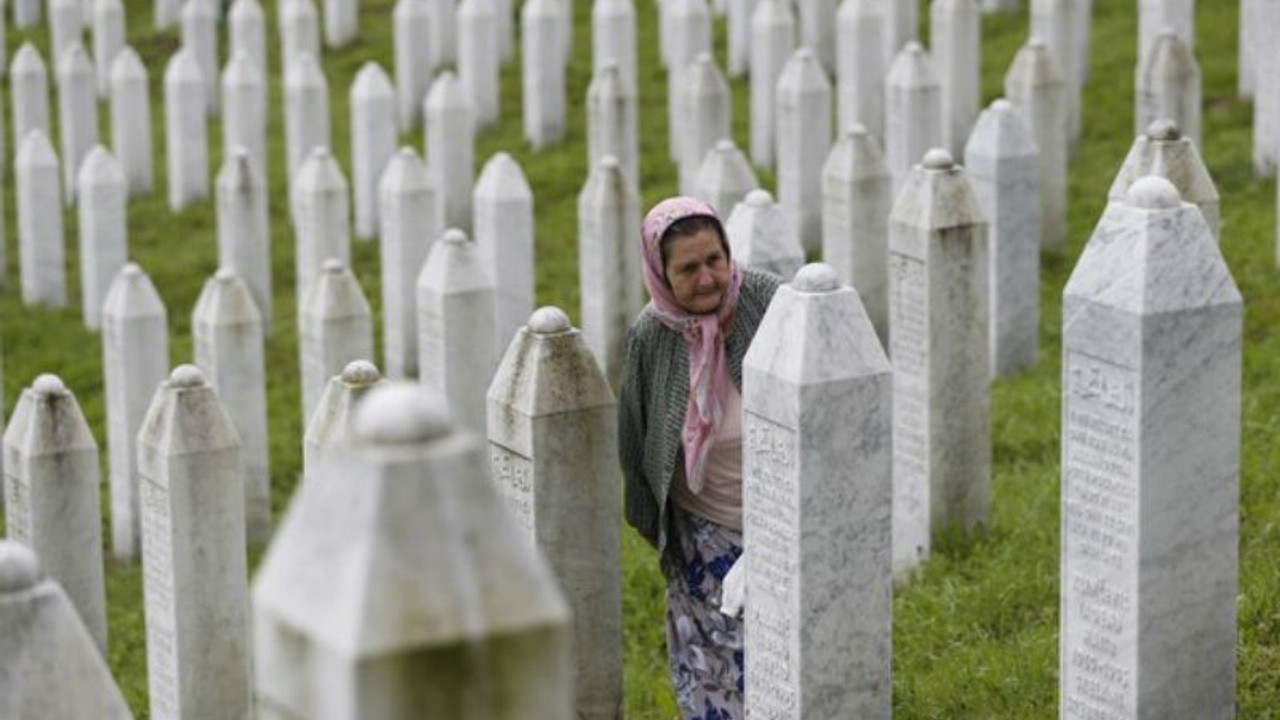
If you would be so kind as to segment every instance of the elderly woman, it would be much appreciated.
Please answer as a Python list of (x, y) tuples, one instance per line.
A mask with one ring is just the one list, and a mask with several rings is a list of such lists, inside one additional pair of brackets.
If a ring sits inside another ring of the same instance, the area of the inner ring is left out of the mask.
[(619, 446), (625, 479), (626, 519), (658, 552), (666, 582), (668, 656), (677, 699), (685, 720), (740, 720), (743, 716), (743, 645), (740, 619), (720, 612), (722, 580), (742, 552), (742, 509), (741, 382), (742, 360), (780, 280), (768, 273), (740, 267), (733, 261), (724, 228), (712, 207), (692, 198), (674, 197), (653, 206), (642, 224), (643, 278), (651, 299), (630, 329), (620, 391)]

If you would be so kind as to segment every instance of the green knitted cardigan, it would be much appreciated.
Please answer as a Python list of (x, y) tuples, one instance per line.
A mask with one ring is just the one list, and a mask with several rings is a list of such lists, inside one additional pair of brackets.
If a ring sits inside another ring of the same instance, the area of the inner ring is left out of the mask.
[[(618, 426), (618, 444), (625, 485), (625, 514), (627, 522), (664, 556), (667, 549), (668, 496), (671, 483), (676, 476), (676, 464), (681, 454), (681, 436), (688, 403), (689, 375), (687, 342), (682, 335), (663, 324), (647, 306), (629, 330), (620, 391)], [(742, 283), (731, 327), (725, 338), (726, 354), (732, 380), (741, 393), (742, 383), (742, 361), (781, 279), (765, 271), (743, 267)]]

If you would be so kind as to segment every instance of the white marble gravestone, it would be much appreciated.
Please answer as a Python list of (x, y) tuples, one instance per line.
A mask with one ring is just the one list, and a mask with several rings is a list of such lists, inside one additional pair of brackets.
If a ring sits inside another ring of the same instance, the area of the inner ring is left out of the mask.
[(632, 0), (600, 0), (592, 2), (592, 75), (600, 72), (605, 66), (611, 63), (617, 66), (623, 80), (628, 83), (628, 87), (635, 88), (637, 79), (636, 40), (636, 11)]
[(1171, 119), (1186, 137), (1199, 146), (1201, 139), (1201, 78), (1199, 66), (1189, 46), (1171, 30), (1167, 29), (1156, 37), (1147, 54), (1138, 65), (1135, 76), (1135, 133), (1141, 133), (1153, 122), (1160, 119)]
[(244, 492), (244, 519), (247, 543), (260, 547), (269, 539), (271, 526), (266, 384), (262, 317), (248, 285), (234, 269), (222, 268), (206, 282), (194, 308), (191, 327), (194, 359), (222, 399), (240, 441)]
[(883, 48), (888, 42), (885, 32), (886, 19), (882, 0), (842, 0), (836, 18), (836, 74), (837, 116), (839, 127), (848, 127), (856, 123), (864, 126), (876, 137), (884, 137), (884, 85), (888, 66)]
[[(296, 229), (295, 270), (297, 297), (304, 298), (327, 259), (334, 259), (345, 265), (350, 261), (350, 228), (348, 186), (341, 169), (326, 147), (315, 147), (296, 178), (293, 202)], [(322, 375), (326, 380), (333, 372)]]
[(791, 57), (779, 78), (776, 89), (776, 159), (778, 200), (802, 245), (807, 251), (818, 251), (822, 245), (822, 167), (830, 151), (832, 134), (831, 125), (832, 109), (831, 88), (817, 57), (808, 47), (801, 47)]
[(96, 77), (92, 61), (81, 44), (77, 42), (69, 46), (57, 65), (57, 90), (59, 113), (59, 136), (63, 175), (63, 199), (67, 205), (75, 204), (77, 179), (81, 163), (92, 148), (98, 143)]
[(266, 189), (262, 176), (243, 147), (237, 147), (225, 161), (216, 179), (216, 217), (219, 267), (232, 269), (248, 286), (260, 314), (264, 334), (269, 334), (273, 310), (272, 293), (270, 235)]
[(800, 46), (808, 47), (817, 59), (824, 73), (834, 73), (836, 69), (835, 58), (837, 3), (833, 0), (800, 0), (797, 2), (798, 38)]
[(111, 68), (111, 86), (109, 104), (111, 131), (111, 149), (120, 163), (127, 179), (129, 196), (136, 197), (150, 194), (153, 188), (154, 166), (151, 126), (151, 109), (148, 71), (133, 47), (125, 46), (117, 53)]
[(1157, 43), (1160, 35), (1167, 29), (1172, 29), (1190, 49), (1195, 46), (1195, 0), (1138, 0), (1138, 58), (1145, 57)]
[(456, 227), (465, 231), (471, 230), (471, 197), (474, 175), (474, 153), (473, 110), (462, 84), (453, 72), (445, 71), (434, 79), (425, 107), (425, 140), (428, 168), (437, 191), (436, 227), (431, 229), (434, 234), (448, 227)]
[(1261, 22), (1264, 17), (1263, 7), (1271, 0), (1241, 0), (1239, 9), (1237, 54), (1238, 96), (1242, 98), (1252, 98), (1258, 83), (1257, 76), (1258, 58), (1262, 44), (1266, 37), (1261, 31)]
[(290, 63), (285, 73), (284, 104), (287, 185), (291, 199), (296, 191), (296, 182), (303, 166), (316, 147), (331, 147), (331, 135), (328, 84), (316, 56), (305, 52)]
[(430, 26), (432, 31), (431, 42), (432, 55), (431, 64), (433, 68), (455, 65), (457, 60), (457, 30), (458, 26), (456, 2), (450, 1), (443, 2), (428, 2), (429, 10), (431, 14)]
[(919, 3), (915, 0), (882, 0), (886, 19), (885, 36), (888, 41), (884, 47), (886, 55), (886, 63), (890, 64), (902, 49), (910, 42), (917, 41), (920, 18)]
[(39, 0), (13, 0), (12, 4), (15, 29), (28, 29), (38, 24), (41, 19), (43, 3)]
[(713, 148), (706, 153), (699, 167), (692, 195), (712, 206), (722, 218), (727, 217), (737, 203), (743, 200), (750, 191), (760, 187), (759, 182), (746, 156), (729, 137), (718, 140)]
[[(513, 0), (493, 0), (495, 19), (494, 31), (496, 36), (498, 58), (500, 66), (509, 64), (512, 59), (515, 45), (515, 26)], [(561, 26), (571, 33), (568, 29), (573, 20), (568, 18), (569, 6), (565, 5), (560, 6)]]
[(217, 393), (196, 365), (179, 365), (157, 389), (137, 437), (139, 499), (141, 515), (148, 686), (151, 718), (249, 717), (252, 709), (243, 472), (240, 445), (234, 425)]
[(588, 87), (586, 96), (588, 167), (594, 167), (606, 156), (612, 156), (618, 159), (624, 174), (635, 183), (639, 182), (639, 145), (638, 138), (637, 97), (632, 85), (626, 81), (619, 66), (609, 61), (596, 70)]
[[(178, 24), (180, 12), (180, 5), (179, 0), (152, 0), (153, 10), (153, 27), (157, 30), (166, 30)], [(19, 3), (27, 1), (25, 0), (18, 0)]]
[(1067, 231), (1066, 209), (1068, 144), (1066, 126), (1065, 94), (1068, 89), (1045, 43), (1033, 39), (1020, 49), (1004, 79), (1004, 96), (1015, 105), (1032, 131), (1035, 143), (1039, 151), (1040, 239), (1042, 249), (1059, 250), (1065, 246)]
[(474, 238), (480, 261), (493, 278), (495, 286), (494, 309), (494, 343), (495, 355), (505, 349), (518, 329), (523, 327), (534, 306), (535, 288), (535, 268), (534, 197), (523, 172), (517, 162), (507, 154), (501, 152), (494, 155), (484, 166), (473, 192)]
[(1060, 714), (1066, 720), (1105, 716), (1133, 720), (1235, 717), (1241, 417), (1242, 299), (1201, 213), (1162, 178), (1142, 178), (1131, 187), (1124, 201), (1109, 204), (1063, 291)]
[[(1269, 179), (1275, 176), (1280, 155), (1280, 53), (1267, 52), (1264, 45), (1255, 56), (1255, 74), (1256, 84), (1253, 107), (1253, 162), (1255, 177), (1261, 179)], [(1264, 42), (1280, 33), (1280, 4), (1270, 0), (1260, 3), (1256, 11), (1255, 22)]]
[(379, 188), (380, 255), (384, 361), (387, 375), (395, 380), (418, 377), (418, 351), (416, 297), (417, 277), (434, 239), (429, 228), (434, 225), (435, 191), (424, 163), (413, 148), (404, 146), (392, 157), (381, 177)]
[(312, 0), (281, 0), (278, 6), (279, 31), (281, 43), (281, 61), (286, 78), (294, 62), (306, 54), (319, 59), (321, 53), (319, 17)]
[(434, 68), (432, 62), (432, 31), (430, 6), (434, 0), (397, 0), (393, 10), (393, 37), (394, 67), (399, 127), (406, 130), (421, 126), (423, 108), (430, 86)]
[(684, 83), (683, 75), (699, 56), (712, 51), (712, 18), (706, 0), (664, 0), (662, 7), (662, 32), (666, 41), (665, 61), (667, 70), (668, 146), (670, 161), (680, 164), (688, 119), (683, 116), (683, 104), (681, 100), (681, 91)]
[(359, 0), (324, 0), (324, 34), (326, 48), (343, 48), (354, 42), (358, 36), (359, 24)]
[(756, 0), (756, 6), (751, 18), (750, 69), (750, 156), (755, 165), (767, 169), (774, 168), (777, 139), (775, 127), (776, 88), (778, 79), (787, 61), (794, 51), (796, 27), (794, 15), (787, 0)]
[(752, 36), (751, 21), (758, 0), (725, 0), (727, 47), (726, 72), (730, 78), (740, 78), (748, 74), (751, 61), (750, 57)]
[(102, 307), (102, 362), (112, 530), (112, 555), (118, 562), (132, 562), (137, 558), (141, 538), (135, 441), (156, 387), (164, 380), (169, 369), (169, 339), (166, 310), (151, 280), (137, 265), (130, 263), (123, 267), (111, 284)]
[(15, 166), (17, 221), (22, 302), (27, 305), (42, 305), (53, 308), (64, 307), (67, 301), (64, 235), (58, 159), (48, 138), (41, 130), (33, 129), (19, 146)]
[(56, 66), (71, 46), (83, 43), (83, 29), (82, 4), (81, 0), (47, 0), (49, 11), (49, 53)]
[(350, 89), (352, 180), (355, 238), (362, 240), (372, 240), (378, 233), (378, 184), (389, 161), (396, 152), (398, 141), (398, 134), (395, 92), (390, 79), (379, 64), (370, 60), (362, 65)]
[(111, 68), (117, 54), (125, 45), (126, 34), (124, 8), (122, 0), (92, 0), (92, 48), (97, 84), (97, 96), (102, 101), (109, 97), (111, 73)]
[(370, 390), (387, 382), (372, 362), (365, 360), (352, 360), (342, 371), (329, 380), (306, 426), (303, 444), (303, 479), (310, 477), (318, 467), (322, 454), (346, 440), (355, 406)]
[(246, 148), (256, 170), (265, 175), (267, 164), (266, 150), (267, 116), (265, 80), (262, 70), (247, 52), (240, 51), (233, 54), (221, 76), (221, 88), (223, 108), (222, 127), (222, 158), (232, 158), (237, 147)]
[(931, 5), (931, 56), (936, 68), (941, 89), (943, 122), (943, 146), (956, 156), (961, 156), (980, 110), (981, 10), (977, 0), (934, 0)]
[(78, 228), (82, 315), (86, 327), (95, 330), (100, 328), (102, 305), (111, 283), (127, 259), (127, 224), (126, 220), (127, 182), (121, 166), (107, 149), (98, 144), (89, 152), (81, 166), (77, 179), (79, 200), (78, 207)]
[(562, 141), (565, 135), (566, 111), (565, 68), (562, 56), (560, 12), (559, 6), (562, 0), (525, 0), (521, 11), (522, 53), (522, 116), (525, 141), (536, 151)]
[(19, 151), (30, 131), (39, 129), (47, 138), (51, 135), (47, 68), (37, 49), (29, 42), (24, 42), (15, 54), (9, 66), (8, 76), (12, 109), (13, 143), (15, 151)]
[(457, 75), (472, 110), (472, 117), (475, 129), (483, 129), (497, 122), (499, 118), (499, 91), (498, 72), (499, 68), (494, 0), (460, 0), (457, 11)]
[(1115, 178), (1107, 196), (1112, 202), (1123, 201), (1132, 185), (1141, 178), (1150, 175), (1160, 176), (1171, 182), (1183, 200), (1199, 207), (1214, 237), (1220, 238), (1220, 197), (1213, 180), (1194, 142), (1181, 134), (1176, 124), (1166, 119), (1154, 122), (1136, 139)]
[[(451, 424), (440, 398), (408, 384), (394, 384), (371, 391), (356, 408), (349, 441), (331, 450), (300, 489), (254, 581), (254, 637), (257, 702), (265, 718), (323, 717), (334, 720), (446, 717), (458, 720), (555, 720), (574, 717), (570, 611), (551, 572), (522, 529), (512, 524), (488, 471), (480, 438)], [(332, 578), (352, 578), (335, 585)]]
[(620, 382), (627, 330), (645, 303), (642, 282), (639, 197), (632, 180), (625, 176), (616, 158), (607, 155), (591, 170), (578, 198), (578, 246), (581, 331), (615, 390)]
[(709, 53), (702, 53), (683, 71), (678, 99), (682, 125), (678, 130), (680, 137), (679, 184), (680, 193), (687, 196), (693, 193), (702, 160), (718, 141), (732, 136), (732, 96), (730, 87)]
[(4, 433), (5, 514), (7, 538), (27, 545), (41, 558), (45, 571), (64, 588), (99, 651), (106, 654), (108, 631), (106, 617), (99, 483), (99, 459), (97, 443), (74, 395), (56, 375), (39, 375), (29, 388), (23, 390)]
[[(80, 720), (85, 717), (100, 720), (133, 720), (133, 716), (112, 676), (106, 661), (66, 593), (57, 580), (45, 575), (35, 553), (22, 543), (0, 540), (0, 637), (5, 638), (5, 652), (0, 658), (0, 697), (5, 698), (6, 717), (16, 720)], [(67, 683), (67, 678), (76, 678), (73, 684)]]
[(908, 43), (897, 56), (891, 65), (885, 80), (886, 106), (884, 143), (886, 163), (893, 179), (895, 193), (900, 192), (912, 168), (921, 161), (927, 150), (943, 146), (943, 122), (940, 85), (930, 57), (921, 46), (913, 41)]
[(751, 190), (733, 209), (724, 224), (731, 248), (731, 254), (739, 264), (768, 271), (784, 279), (791, 278), (805, 262), (805, 252), (785, 209), (773, 199), (772, 195), (763, 189)]
[(1029, 42), (1038, 39), (1043, 42), (1059, 73), (1063, 83), (1062, 96), (1065, 130), (1069, 153), (1073, 158), (1077, 150), (1081, 130), (1083, 77), (1080, 72), (1080, 62), (1076, 55), (1080, 48), (1076, 35), (1081, 28), (1077, 16), (1086, 0), (1030, 0), (1031, 29)]
[(228, 11), (228, 42), (229, 52), (233, 58), (239, 52), (247, 53), (254, 65), (265, 78), (268, 74), (265, 20), (264, 12), (260, 0), (234, 0)]
[(442, 233), (432, 245), (416, 283), (419, 381), (444, 400), (449, 417), (460, 427), (482, 435), (486, 428), (485, 393), (492, 379), (497, 353), (494, 343), (494, 280), (480, 258), (476, 245), (460, 230), (451, 228)]
[(966, 168), (980, 208), (989, 225), (989, 274), (990, 362), (993, 376), (1003, 376), (1034, 367), (1037, 361), (1040, 317), (1039, 168), (1038, 151), (1031, 131), (1018, 111), (1007, 100), (995, 100), (980, 116), (965, 150)]
[(893, 547), (895, 573), (904, 574), (914, 569), (929, 554), (932, 529), (958, 525), (967, 529), (986, 519), (990, 503), (991, 459), (989, 404), (988, 225), (964, 170), (944, 150), (935, 149), (913, 169), (895, 203), (890, 218), (889, 257), (889, 353), (895, 371), (893, 411), (894, 498)]
[(863, 125), (853, 125), (845, 130), (832, 148), (823, 167), (821, 179), (822, 223), (822, 258), (825, 263), (836, 269), (842, 283), (851, 286), (857, 291), (864, 309), (882, 343), (888, 340), (887, 308), (888, 300), (888, 218), (893, 204), (892, 181), (877, 139)]
[(165, 138), (168, 175), (168, 201), (171, 211), (178, 212), (207, 196), (209, 183), (208, 126), (205, 101), (206, 85), (196, 58), (189, 50), (181, 49), (171, 57), (166, 68), (164, 79)]
[(222, 13), (218, 0), (183, 0), (181, 15), (181, 42), (182, 50), (190, 53), (199, 68), (204, 88), (204, 105), (209, 115), (217, 115), (219, 107), (219, 93), (218, 82), (220, 63), (218, 57), (218, 28)]
[(889, 720), (892, 708), (892, 600), (891, 519), (892, 497), (891, 406), (893, 371), (854, 289), (842, 285), (834, 267), (819, 264), (805, 266), (790, 283), (779, 288), (743, 361), (743, 530), (746, 570), (745, 660), (746, 710), (751, 716), (793, 719), (842, 717)]
[(505, 353), (488, 390), (488, 445), (491, 476), (505, 499), (513, 524), (524, 529), (545, 557), (572, 609), (577, 689), (575, 718), (613, 720), (620, 718), (623, 700), (621, 574), (608, 570), (619, 565), (621, 489), (614, 479), (617, 461), (616, 404), (608, 382), (580, 332), (571, 326), (568, 316), (556, 307), (538, 309), (517, 333)]
[(1021, 0), (982, 0), (982, 9), (984, 13), (992, 14), (995, 13), (1008, 13), (1017, 12), (1021, 5)]
[(370, 306), (358, 281), (344, 262), (333, 258), (324, 261), (299, 307), (299, 345), (303, 407), (302, 417), (310, 418), (329, 378), (339, 373), (351, 360), (373, 358), (373, 330)]

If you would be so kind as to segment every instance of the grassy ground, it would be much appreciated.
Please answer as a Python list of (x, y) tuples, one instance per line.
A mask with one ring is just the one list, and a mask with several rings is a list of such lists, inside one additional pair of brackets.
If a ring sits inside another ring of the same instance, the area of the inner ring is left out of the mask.
[[(1055, 718), (1058, 620), (1058, 413), (1061, 289), (1105, 202), (1110, 180), (1132, 139), (1132, 84), (1136, 23), (1133, 2), (1096, 3), (1091, 82), (1086, 91), (1084, 139), (1069, 180), (1071, 237), (1065, 252), (1044, 258), (1040, 367), (993, 385), (995, 503), (990, 525), (980, 533), (942, 538), (917, 581), (900, 590), (895, 601), (895, 715), (900, 719)], [(1256, 181), (1250, 172), (1250, 106), (1235, 99), (1236, 3), (1201, 2), (1197, 46), (1204, 79), (1205, 155), (1223, 196), (1222, 248), (1246, 301), (1238, 673), (1239, 718), (1280, 718), (1280, 518), (1280, 449), (1280, 382), (1280, 291), (1275, 280), (1275, 184)], [(524, 148), (518, 110), (521, 92), (515, 63), (503, 70), (501, 124), (478, 139), (477, 163), (504, 149), (522, 163), (537, 200), (537, 300), (576, 312), (576, 197), (585, 177), (584, 98), (590, 70), (589, 2), (578, 2), (574, 61), (568, 73), (568, 142), (538, 154)], [(177, 45), (176, 34), (150, 31), (149, 2), (128, 2), (130, 39), (151, 70), (158, 192), (129, 206), (130, 256), (151, 275), (169, 311), (172, 362), (191, 359), (190, 315), (202, 283), (216, 268), (216, 241), (210, 201), (173, 215), (165, 205), (161, 84), (164, 62)], [(10, 159), (4, 189), (9, 268), (0, 303), (7, 409), (38, 372), (58, 372), (76, 392), (101, 445), (105, 446), (99, 340), (79, 320), (74, 211), (67, 214), (71, 307), (57, 311), (22, 307), (18, 298), (16, 236)], [(271, 61), (270, 175), (276, 328), (268, 347), (273, 504), (277, 515), (284, 509), (300, 466), (301, 433), (294, 318), (292, 235), (285, 220), (281, 87), (272, 2), (267, 8)], [(661, 622), (661, 582), (654, 559), (633, 532), (624, 532), (627, 716), (633, 720), (675, 718), (665, 667)], [(642, 186), (646, 205), (674, 191), (675, 172), (666, 159), (665, 73), (658, 66), (654, 3), (637, 0), (640, 22)], [(147, 717), (140, 574), (136, 568), (108, 564), (110, 665), (139, 718)], [(362, 0), (361, 42), (324, 58), (330, 86), (334, 151), (349, 169), (347, 89), (360, 64), (373, 59), (391, 69), (390, 0)], [(1026, 35), (1026, 13), (987, 18), (984, 27), (984, 100), (999, 96), (1004, 71)], [(377, 246), (355, 242), (353, 263), (369, 298), (378, 298)], [(735, 82), (735, 136), (741, 148), (747, 141), (746, 85)], [(44, 28), (30, 34), (9, 32), (10, 49), (27, 39), (47, 48)], [(220, 163), (220, 135), (216, 122), (210, 127), (211, 162)], [(717, 25), (718, 57), (723, 60), (724, 26)], [(404, 140), (421, 148), (421, 131), (412, 131)], [(99, 114), (107, 138), (105, 105)]]

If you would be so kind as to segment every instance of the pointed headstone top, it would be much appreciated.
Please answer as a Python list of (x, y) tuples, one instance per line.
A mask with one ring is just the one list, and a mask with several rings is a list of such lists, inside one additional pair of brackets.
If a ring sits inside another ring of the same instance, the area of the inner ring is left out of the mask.
[(1026, 86), (1050, 85), (1062, 82), (1062, 74), (1047, 45), (1041, 39), (1033, 37), (1018, 51), (1006, 75), (1006, 83), (1014, 83)]
[(0, 540), (0, 594), (16, 593), (34, 587), (39, 581), (41, 576), (39, 562), (34, 552), (23, 543), (7, 540)]
[(15, 161), (17, 165), (32, 167), (42, 166), (49, 167), (56, 167), (58, 160), (56, 154), (48, 136), (41, 130), (37, 128), (29, 131), (22, 143)]
[(475, 186), (474, 196), (485, 198), (510, 198), (532, 200), (532, 192), (526, 177), (517, 161), (505, 152), (498, 152), (485, 164)]
[(222, 79), (223, 83), (234, 86), (259, 86), (263, 81), (262, 71), (249, 53), (242, 49), (234, 52), (224, 69)]
[(537, 309), (532, 315), (528, 323), (528, 327), (532, 332), (542, 335), (556, 334), (570, 331), (572, 327), (568, 315), (558, 307), (547, 306)]
[(353, 83), (351, 91), (353, 97), (366, 98), (375, 97), (393, 97), (395, 92), (392, 82), (381, 65), (374, 61), (368, 61), (362, 65)]
[(31, 42), (25, 42), (15, 54), (10, 66), (10, 74), (15, 77), (20, 77), (26, 75), (38, 75), (42, 76), (46, 74), (46, 66), (39, 52)]
[(297, 183), (297, 191), (309, 193), (334, 192), (347, 192), (347, 181), (327, 146), (315, 146), (298, 172)]
[(326, 79), (322, 69), (315, 55), (309, 52), (301, 52), (290, 62), (286, 71), (286, 84), (295, 87), (307, 87), (326, 86)]
[(830, 87), (830, 83), (818, 59), (809, 46), (801, 46), (792, 55), (784, 66), (778, 82), (778, 87), (794, 92), (819, 91)]
[(64, 50), (62, 56), (58, 59), (57, 72), (60, 77), (89, 76), (94, 75), (94, 65), (92, 60), (81, 43), (74, 42)]
[(135, 263), (127, 263), (121, 269), (111, 283), (103, 303), (103, 315), (119, 318), (154, 317), (164, 317), (167, 313), (150, 277)]
[(1001, 97), (995, 101), (979, 115), (965, 149), (965, 156), (971, 164), (975, 156), (990, 157), (1024, 157), (1038, 155), (1038, 150), (1031, 129), (1012, 103)]
[(130, 46), (126, 45), (118, 51), (111, 65), (111, 80), (115, 83), (122, 83), (131, 80), (147, 80), (148, 72), (138, 53)]
[(464, 108), (470, 110), (470, 104), (465, 90), (456, 73), (450, 70), (446, 70), (438, 75), (432, 84), (426, 102), (427, 109), (443, 110)]
[(402, 194), (420, 193), (429, 191), (432, 185), (430, 176), (426, 166), (415, 149), (409, 146), (401, 146), (388, 162), (379, 182), (380, 190), (385, 193)]
[(793, 288), (800, 292), (811, 293), (829, 293), (840, 289), (842, 284), (839, 274), (833, 267), (824, 263), (812, 263), (804, 266), (797, 272), (792, 283)]
[(885, 80), (886, 86), (905, 88), (918, 88), (939, 86), (939, 82), (929, 56), (918, 42), (912, 41), (903, 46), (891, 64)]
[(94, 146), (85, 157), (78, 172), (77, 181), (79, 185), (108, 186), (124, 186), (127, 181), (122, 167), (113, 154), (105, 147), (99, 144)]
[(203, 75), (198, 61), (193, 53), (185, 49), (179, 49), (171, 58), (166, 68), (164, 79), (166, 84), (183, 84), (191, 86), (199, 85), (203, 90), (204, 81)]
[(745, 197), (743, 202), (750, 207), (757, 209), (771, 207), (774, 203), (773, 197), (768, 191), (761, 189), (756, 189), (749, 192)]
[(186, 0), (183, 5), (182, 12), (185, 17), (195, 17), (212, 18), (216, 19), (220, 13), (219, 3), (215, 0)]
[(391, 383), (372, 389), (355, 410), (352, 425), (352, 434), (358, 440), (373, 445), (395, 445), (424, 443), (446, 436), (450, 431), (450, 424), (442, 399), (419, 386), (406, 383)]
[(232, 5), (229, 12), (229, 16), (232, 21), (244, 22), (249, 21), (259, 21), (264, 19), (264, 14), (260, 3), (256, 0), (235, 0)]

